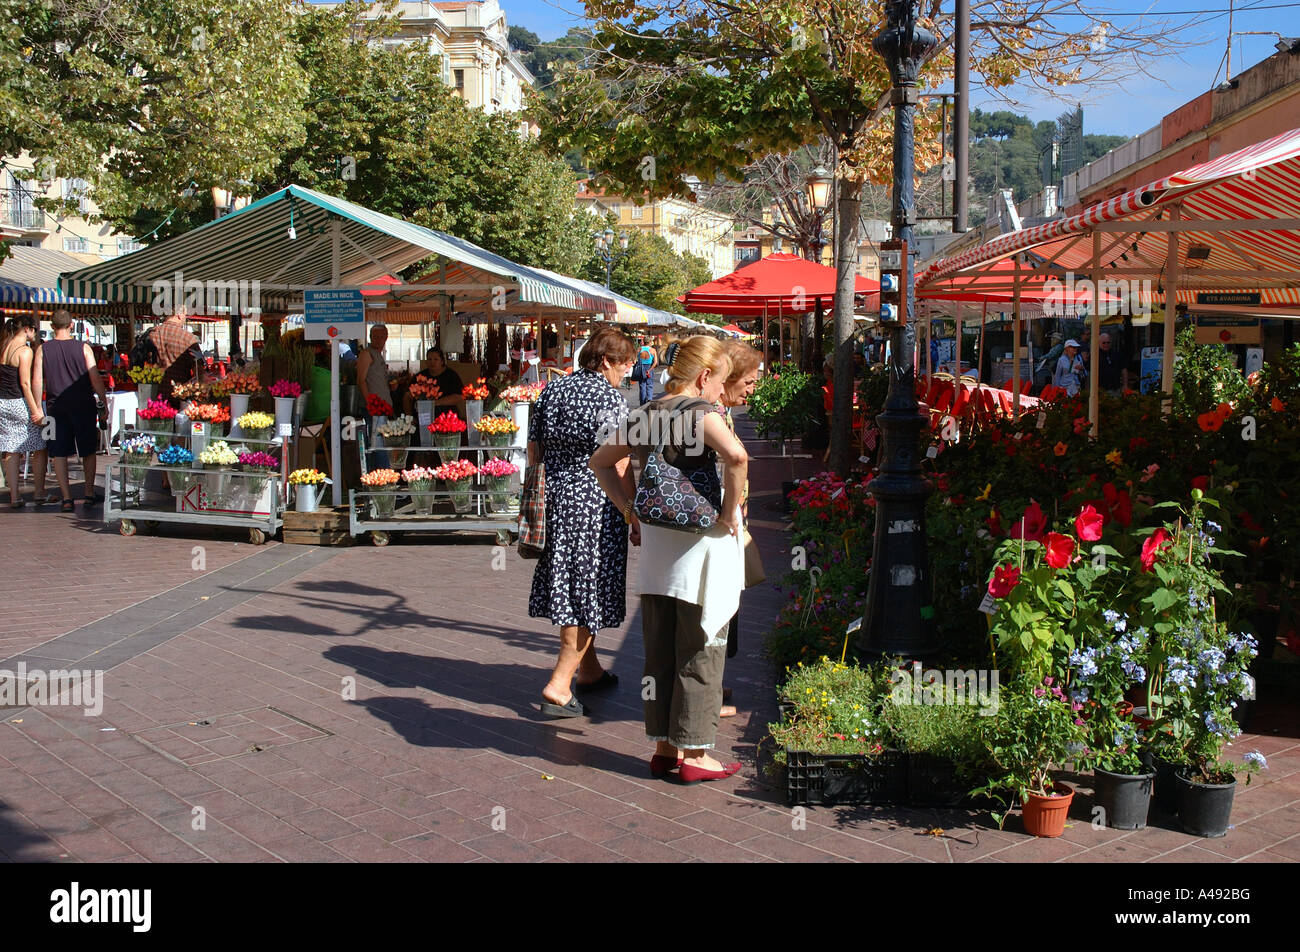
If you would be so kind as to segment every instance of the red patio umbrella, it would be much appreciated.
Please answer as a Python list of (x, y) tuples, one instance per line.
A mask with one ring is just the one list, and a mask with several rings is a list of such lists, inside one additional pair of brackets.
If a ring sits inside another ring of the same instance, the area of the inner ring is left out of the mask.
[[(774, 253), (720, 278), (688, 291), (677, 299), (688, 312), (712, 313), (740, 317), (761, 317), (766, 312), (772, 314), (800, 314), (814, 311), (819, 301), (825, 310), (833, 306), (836, 270), (793, 254)], [(855, 279), (855, 294), (862, 295), (879, 292), (879, 283), (857, 275)]]

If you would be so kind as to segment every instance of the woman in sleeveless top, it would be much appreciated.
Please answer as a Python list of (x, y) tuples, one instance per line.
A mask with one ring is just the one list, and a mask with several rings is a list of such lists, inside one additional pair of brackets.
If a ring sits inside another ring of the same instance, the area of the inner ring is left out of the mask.
[(32, 386), (32, 346), (36, 333), (36, 320), (29, 315), (8, 318), (0, 332), (0, 449), (11, 498), (11, 508), (19, 509), (26, 505), (19, 492), (19, 461), (22, 453), (33, 453), (33, 472), (44, 475), (45, 470), (45, 445), (41, 429), (45, 416)]
[[(740, 763), (721, 763), (709, 754), (716, 742), (729, 619), (736, 613), (743, 580), (740, 499), (747, 475), (748, 455), (713, 407), (721, 396), (731, 365), (721, 342), (701, 335), (682, 343), (670, 362), (667, 395), (633, 412), (626, 429), (596, 451), (589, 463), (604, 491), (630, 524), (637, 525), (632, 499), (617, 477), (616, 466), (632, 450), (643, 462), (664, 434), (675, 434), (663, 453), (665, 462), (680, 468), (718, 513), (718, 521), (708, 532), (698, 533), (641, 524), (642, 553), (639, 559), (642, 625), (645, 649), (644, 708), (647, 737), (657, 745), (649, 766), (653, 776), (667, 777), (677, 769), (679, 782), (687, 784), (727, 778), (739, 771)], [(726, 466), (721, 480), (715, 462), (720, 458)]]

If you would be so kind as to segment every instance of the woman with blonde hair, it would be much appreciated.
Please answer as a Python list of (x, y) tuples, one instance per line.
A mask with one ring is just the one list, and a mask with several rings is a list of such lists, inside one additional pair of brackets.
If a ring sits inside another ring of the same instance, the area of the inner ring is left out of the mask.
[[(627, 427), (594, 453), (589, 464), (604, 491), (631, 526), (640, 528), (642, 555), (639, 560), (642, 625), (645, 650), (644, 711), (647, 736), (657, 744), (649, 766), (653, 776), (665, 777), (676, 768), (683, 784), (729, 778), (741, 768), (739, 763), (721, 763), (712, 757), (721, 705), (728, 624), (737, 609), (743, 578), (740, 501), (747, 474), (748, 455), (715, 409), (731, 369), (723, 343), (701, 336), (679, 343), (668, 370), (667, 394), (630, 414)], [(664, 498), (660, 525), (640, 522), (634, 498), (620, 479), (616, 467), (634, 451), (644, 467), (652, 450), (658, 455), (662, 446), (662, 463), (678, 468), (694, 489), (692, 504), (702, 498), (717, 515), (712, 527), (702, 532), (666, 527), (674, 501)], [(717, 459), (725, 463), (725, 478), (719, 478)]]

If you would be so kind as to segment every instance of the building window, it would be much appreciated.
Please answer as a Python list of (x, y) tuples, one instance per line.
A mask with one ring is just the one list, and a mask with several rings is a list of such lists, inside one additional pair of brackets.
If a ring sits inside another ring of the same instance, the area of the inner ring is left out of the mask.
[(63, 240), (63, 250), (67, 253), (81, 253), (85, 254), (90, 253), (90, 245), (88, 240), (84, 238), (74, 237), (65, 237)]
[(117, 254), (128, 254), (140, 250), (144, 247), (143, 243), (131, 238), (123, 238), (119, 237), (117, 240)]
[(642, 219), (644, 208), (638, 205), (632, 205), (630, 211), (630, 215), (631, 219)]
[(455, 88), (456, 92), (461, 98), (465, 98), (465, 69), (457, 69), (453, 71)]
[(89, 211), (88, 204), (88, 198), (90, 191), (90, 183), (83, 179), (76, 178), (62, 180), (62, 196), (65, 201), (76, 201), (80, 213), (85, 214)]
[(441, 54), (441, 75), (442, 81), (445, 85), (450, 86), (452, 82), (452, 75), (449, 55), (445, 54)]

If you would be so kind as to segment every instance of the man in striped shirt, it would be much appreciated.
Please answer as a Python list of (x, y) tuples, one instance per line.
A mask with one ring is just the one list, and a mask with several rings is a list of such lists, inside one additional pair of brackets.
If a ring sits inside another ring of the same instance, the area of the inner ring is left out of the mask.
[(163, 397), (170, 397), (173, 384), (188, 382), (197, 375), (201, 353), (201, 345), (199, 339), (185, 328), (185, 311), (179, 311), (166, 318), (151, 331), (151, 339), (159, 354), (159, 363), (164, 372), (160, 393)]

